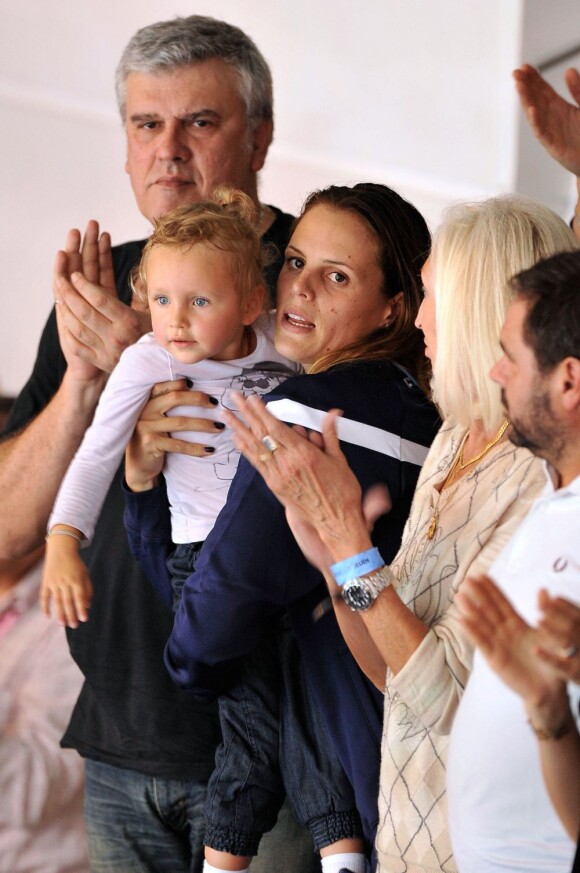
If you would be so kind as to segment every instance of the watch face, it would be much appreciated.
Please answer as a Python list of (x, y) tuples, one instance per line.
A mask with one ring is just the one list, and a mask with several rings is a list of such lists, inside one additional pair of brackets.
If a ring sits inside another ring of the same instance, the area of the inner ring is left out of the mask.
[(347, 604), (352, 610), (357, 611), (365, 610), (369, 608), (373, 602), (374, 598), (368, 586), (357, 579), (347, 584), (343, 590), (343, 598)]

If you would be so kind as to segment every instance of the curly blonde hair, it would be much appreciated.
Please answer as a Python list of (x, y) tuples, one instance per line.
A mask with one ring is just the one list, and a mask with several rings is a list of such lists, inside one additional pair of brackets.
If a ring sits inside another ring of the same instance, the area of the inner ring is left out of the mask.
[(243, 302), (257, 286), (264, 286), (264, 269), (270, 259), (268, 251), (262, 247), (257, 225), (257, 210), (253, 201), (243, 192), (223, 186), (213, 190), (209, 200), (182, 206), (155, 220), (154, 229), (143, 250), (140, 262), (132, 271), (130, 282), (134, 294), (141, 303), (147, 304), (147, 264), (150, 253), (157, 246), (174, 247), (185, 253), (196, 244), (205, 243), (223, 252), (229, 263)]

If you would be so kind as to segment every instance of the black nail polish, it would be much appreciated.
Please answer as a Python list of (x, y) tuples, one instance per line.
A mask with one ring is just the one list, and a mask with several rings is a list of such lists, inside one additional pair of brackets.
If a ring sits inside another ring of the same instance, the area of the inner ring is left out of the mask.
[(221, 422), (214, 422), (214, 427), (219, 430), (223, 430), (225, 427), (225, 423)]
[(205, 446), (204, 448), (204, 452), (210, 454), (215, 452), (215, 448), (210, 446)]
[(193, 387), (193, 383), (194, 384), (192, 379), (186, 377), (185, 381), (189, 388)]
[(213, 397), (210, 396), (209, 398), (210, 402), (214, 405), (218, 405), (219, 404), (219, 400), (217, 398)]

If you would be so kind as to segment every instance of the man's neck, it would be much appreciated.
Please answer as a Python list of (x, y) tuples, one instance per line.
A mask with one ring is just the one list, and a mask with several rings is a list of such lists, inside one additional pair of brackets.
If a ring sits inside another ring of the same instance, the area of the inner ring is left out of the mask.
[(569, 486), (574, 480), (580, 476), (580, 445), (575, 452), (567, 450), (564, 456), (553, 460), (546, 458), (549, 468), (550, 475), (553, 483), (556, 490)]
[(556, 489), (563, 488), (569, 486), (574, 480), (580, 476), (580, 466), (576, 465), (575, 467), (564, 470), (560, 469), (556, 471), (557, 479), (555, 486)]

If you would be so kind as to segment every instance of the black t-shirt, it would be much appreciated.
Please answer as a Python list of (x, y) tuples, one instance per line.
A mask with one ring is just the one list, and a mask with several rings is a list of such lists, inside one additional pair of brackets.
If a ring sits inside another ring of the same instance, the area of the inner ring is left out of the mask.
[[(173, 684), (163, 665), (163, 650), (172, 628), (172, 616), (155, 593), (129, 552), (122, 519), (124, 503), (121, 487), (122, 473), (120, 469), (109, 491), (90, 547), (82, 551), (95, 587), (89, 622), (67, 632), (71, 652), (86, 678), (62, 744), (74, 748), (85, 757), (161, 777), (206, 781), (213, 769), (215, 749), (221, 737), (216, 702), (200, 703)], [(58, 389), (67, 366), (59, 344), (54, 310), (44, 329), (32, 375), (14, 404), (6, 430), (8, 434), (23, 427), (43, 409)], [(129, 273), (139, 260), (145, 240), (123, 244), (112, 249), (118, 297), (126, 303), (130, 300)], [(273, 300), (275, 278), (279, 270), (293, 218), (272, 207), (277, 218), (263, 239), (277, 247), (279, 256), (267, 275)]]
[(294, 217), (281, 211), (274, 207), (270, 207), (275, 214), (275, 221), (262, 237), (263, 242), (267, 245), (272, 260), (265, 270), (265, 277), (270, 296), (270, 304), (273, 309), (276, 305), (276, 285), (278, 276), (284, 261), (284, 251), (290, 238)]

